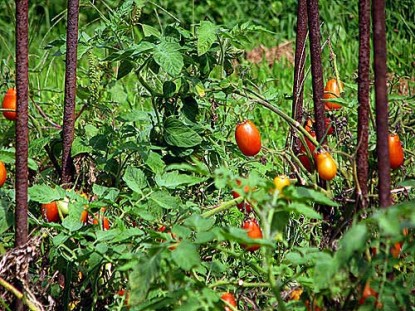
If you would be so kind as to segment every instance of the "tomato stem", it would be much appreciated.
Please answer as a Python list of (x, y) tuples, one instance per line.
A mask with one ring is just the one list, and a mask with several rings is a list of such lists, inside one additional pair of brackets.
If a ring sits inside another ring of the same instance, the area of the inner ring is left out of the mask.
[(40, 309), (25, 295), (21, 292), (15, 287), (11, 284), (2, 278), (0, 276), (0, 285), (4, 287), (6, 290), (10, 292), (25, 304), (30, 310), (35, 311), (40, 311)]
[(204, 218), (208, 218), (216, 214), (229, 209), (236, 205), (236, 204), (241, 203), (244, 199), (242, 196), (228, 201), (227, 201), (221, 204), (217, 207), (213, 207), (200, 215)]

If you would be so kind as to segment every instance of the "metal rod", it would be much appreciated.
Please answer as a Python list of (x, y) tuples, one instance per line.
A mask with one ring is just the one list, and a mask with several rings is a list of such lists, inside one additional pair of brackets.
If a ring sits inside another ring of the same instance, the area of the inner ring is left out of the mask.
[(67, 36), (66, 49), (66, 63), (65, 86), (65, 100), (63, 126), (63, 147), (62, 170), (61, 182), (65, 188), (73, 181), (74, 170), (73, 167), (73, 161), (71, 155), (71, 149), (74, 137), (75, 113), (76, 85), (77, 50), (78, 40), (78, 28), (79, 6), (79, 0), (68, 0)]

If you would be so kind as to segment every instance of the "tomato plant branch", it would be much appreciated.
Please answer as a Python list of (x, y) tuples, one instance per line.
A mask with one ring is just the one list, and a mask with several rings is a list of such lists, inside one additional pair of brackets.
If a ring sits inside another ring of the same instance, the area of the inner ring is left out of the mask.
[(263, 287), (267, 288), (271, 285), (270, 284), (269, 282), (246, 282), (242, 280), (234, 281), (226, 281), (220, 280), (222, 281), (218, 281), (209, 285), (209, 288), (213, 288), (223, 286), (231, 286), (247, 288), (259, 288)]
[(311, 135), (300, 123), (296, 121), (278, 108), (272, 105), (264, 98), (260, 95), (253, 91), (247, 88), (244, 88), (245, 91), (251, 93), (252, 95), (247, 94), (242, 92), (235, 88), (234, 93), (239, 95), (250, 99), (256, 102), (275, 113), (285, 120), (289, 125), (300, 132), (316, 146), (319, 145), (318, 141), (313, 137)]
[(32, 311), (41, 311), (28, 297), (18, 290), (18, 289), (8, 282), (1, 277), (0, 278), (0, 285), (4, 287), (6, 290), (10, 292), (17, 298), (21, 301)]
[(206, 218), (212, 217), (214, 215), (229, 209), (236, 205), (236, 204), (241, 203), (244, 199), (243, 197), (239, 197), (226, 202), (225, 202), (216, 207), (213, 207), (207, 211), (201, 214), (201, 217)]

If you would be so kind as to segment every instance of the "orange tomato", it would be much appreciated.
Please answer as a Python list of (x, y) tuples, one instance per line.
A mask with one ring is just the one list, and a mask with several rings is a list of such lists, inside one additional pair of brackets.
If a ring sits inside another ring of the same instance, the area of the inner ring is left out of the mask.
[(316, 160), (317, 168), (320, 178), (327, 181), (331, 180), (336, 176), (337, 172), (337, 166), (334, 160), (328, 152), (323, 150), (324, 151), (317, 152), (315, 156)]
[(253, 156), (257, 154), (261, 149), (261, 136), (259, 131), (253, 122), (249, 120), (245, 120), (237, 125), (235, 132), (235, 139), (239, 148), (244, 155), (249, 156)]
[[(256, 219), (247, 219), (242, 223), (242, 228), (246, 230), (247, 232), (248, 237), (252, 239), (262, 239), (263, 235), (262, 236), (262, 231)], [(244, 249), (248, 251), (253, 252), (259, 249), (261, 245), (257, 244), (254, 244), (250, 245), (241, 245)]]
[(404, 243), (398, 242), (397, 242), (391, 247), (390, 252), (394, 258), (398, 258), (400, 255), (402, 248), (402, 244)]
[[(362, 305), (365, 303), (366, 299), (370, 297), (374, 297), (377, 299), (378, 295), (378, 294), (374, 289), (370, 287), (370, 280), (368, 280), (365, 284), (362, 294), (362, 296), (359, 300), (359, 304)], [(378, 305), (378, 304), (377, 300), (376, 302), (375, 304)]]
[(391, 169), (396, 169), (400, 167), (404, 162), (404, 153), (402, 145), (399, 136), (396, 134), (390, 134), (389, 137), (388, 141), (389, 149), (389, 153), (390, 163)]
[(282, 190), (282, 189), (290, 185), (291, 184), (290, 181), (289, 177), (288, 177), (284, 175), (279, 175), (281, 176), (276, 176), (273, 181), (276, 191), (277, 189), (280, 193)]
[[(235, 298), (233, 294), (228, 292), (225, 292), (221, 297), (222, 300), (228, 303), (232, 306), (236, 308), (237, 307), (237, 303)], [(231, 309), (229, 307), (225, 306), (224, 310), (227, 311), (231, 311)]]
[[(328, 80), (325, 86), (323, 97), (323, 99), (332, 99), (339, 98), (340, 96), (340, 90), (336, 79), (333, 78)], [(337, 110), (343, 107), (339, 104), (334, 102), (326, 101), (325, 104), (325, 109), (328, 110)]]
[(84, 224), (88, 224), (88, 220), (89, 216), (88, 218), (89, 215), (87, 210), (86, 209), (82, 211), (81, 214), (80, 221)]
[[(109, 221), (107, 217), (103, 216), (101, 221), (101, 225), (103, 230), (108, 230), (110, 229), (110, 225)], [(98, 225), (99, 223), (98, 217), (96, 214), (93, 220), (93, 224), (95, 225)]]
[(7, 178), (7, 171), (5, 165), (1, 160), (0, 162), (0, 186), (1, 188), (4, 184)]
[(46, 203), (41, 205), (41, 212), (46, 221), (51, 222), (59, 222), (60, 218), (56, 201), (48, 203)]
[(4, 115), (6, 119), (15, 121), (17, 117), (16, 109), (16, 105), (17, 101), (16, 90), (13, 88), (11, 88), (7, 90), (6, 95), (5, 95), (3, 100), (2, 107), (4, 109), (10, 109), (14, 111), (3, 111), (3, 115)]

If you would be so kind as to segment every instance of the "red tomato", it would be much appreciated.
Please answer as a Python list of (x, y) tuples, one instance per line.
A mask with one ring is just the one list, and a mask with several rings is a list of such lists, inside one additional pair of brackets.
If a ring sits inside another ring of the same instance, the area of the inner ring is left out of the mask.
[[(326, 85), (324, 90), (323, 99), (328, 99), (339, 98), (340, 96), (340, 90), (336, 78), (335, 80), (334, 78), (327, 81)], [(333, 102), (326, 101), (328, 102), (325, 102), (325, 109), (328, 110), (337, 110), (341, 108), (343, 106), (337, 103)]]
[(337, 172), (337, 166), (335, 162), (331, 156), (327, 151), (320, 151), (315, 154), (317, 169), (320, 177), (324, 180), (328, 181), (332, 179), (336, 176)]
[[(247, 232), (248, 237), (252, 239), (260, 239), (263, 237), (261, 228), (260, 227), (256, 219), (247, 219), (242, 223), (242, 228), (246, 230)], [(248, 251), (252, 252), (257, 250), (261, 247), (260, 246), (259, 244), (254, 244), (250, 245), (241, 245), (242, 247)]]
[(9, 120), (16, 120), (17, 116), (16, 109), (16, 104), (17, 100), (16, 91), (14, 88), (11, 88), (7, 90), (6, 95), (5, 95), (3, 100), (2, 107), (4, 109), (10, 109), (14, 111), (3, 111), (3, 115)]
[(365, 285), (364, 289), (363, 290), (362, 296), (359, 300), (359, 304), (362, 305), (364, 304), (367, 298), (372, 296), (376, 298), (378, 297), (378, 293), (373, 289), (370, 286), (370, 281), (368, 280)]
[(389, 145), (389, 153), (390, 163), (391, 169), (396, 169), (400, 167), (404, 162), (404, 154), (402, 145), (399, 136), (396, 134), (390, 134), (388, 139)]
[[(242, 211), (243, 212), (250, 213), (252, 210), (252, 208), (249, 202), (245, 200), (237, 204), (238, 209)], [(233, 190), (232, 193), (233, 198), (235, 199), (241, 196), (240, 195), (236, 190)], [(248, 193), (249, 191), (249, 187), (247, 184), (243, 189), (245, 193)], [(239, 185), (241, 185), (241, 180), (237, 179), (236, 182)]]
[(5, 165), (1, 160), (0, 162), (0, 186), (1, 188), (4, 184), (7, 178), (7, 171)]
[[(236, 308), (237, 306), (236, 300), (233, 294), (228, 292), (225, 292), (221, 297), (222, 300), (228, 303), (234, 307)], [(231, 311), (231, 309), (229, 307), (225, 306), (224, 310), (227, 311)]]
[(49, 222), (59, 222), (60, 219), (57, 204), (55, 200), (54, 202), (42, 204), (41, 207), (41, 211), (42, 215), (48, 223)]
[(253, 156), (257, 154), (261, 149), (261, 138), (260, 133), (254, 124), (250, 120), (246, 120), (237, 125), (235, 133), (235, 139), (239, 148), (244, 155), (249, 156)]
[[(303, 165), (309, 172), (313, 172), (314, 168), (313, 162), (308, 156), (305, 145), (302, 142), (300, 148), (300, 153), (298, 157), (300, 161)], [(308, 148), (312, 155), (314, 152), (316, 147), (315, 146), (309, 139), (305, 137), (305, 140)], [(308, 133), (314, 138), (316, 137), (315, 131), (312, 131)]]
[[(105, 231), (110, 229), (110, 224), (108, 218), (104, 216), (102, 219), (101, 224), (103, 230), (105, 230)], [(93, 224), (96, 225), (98, 225), (99, 224), (97, 216), (93, 219)]]

